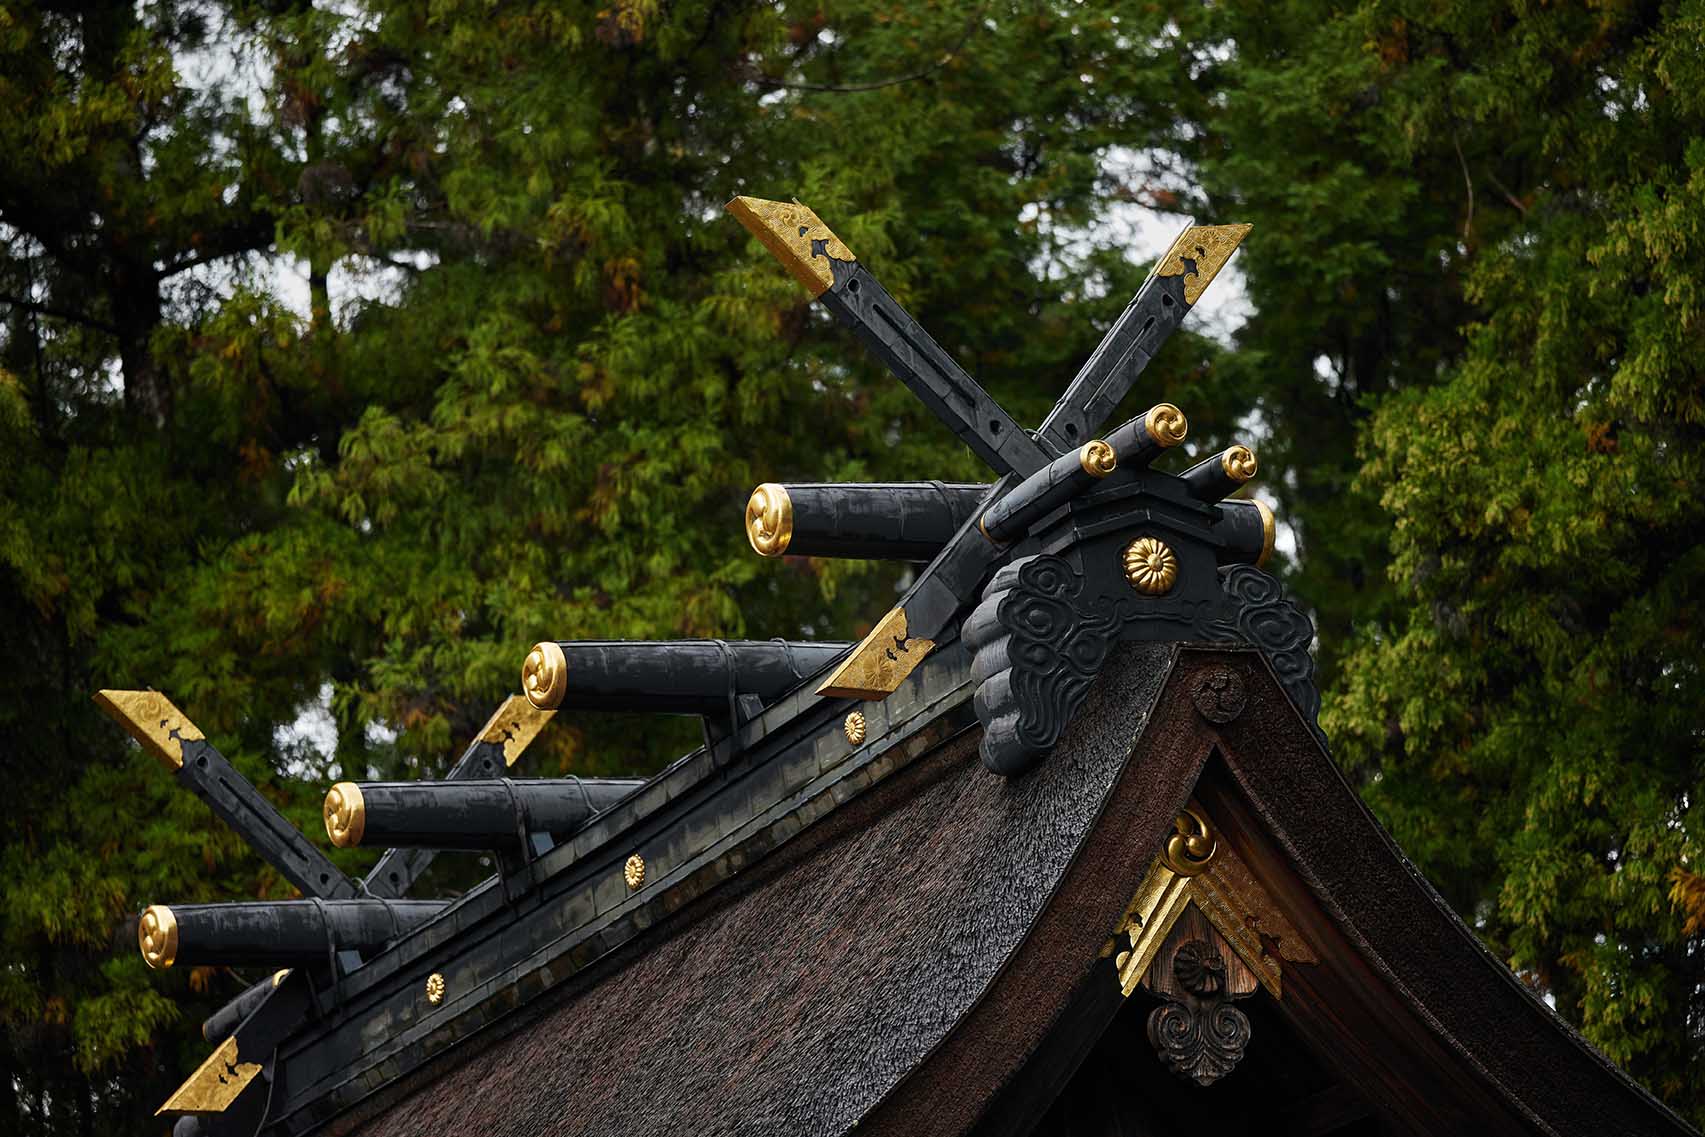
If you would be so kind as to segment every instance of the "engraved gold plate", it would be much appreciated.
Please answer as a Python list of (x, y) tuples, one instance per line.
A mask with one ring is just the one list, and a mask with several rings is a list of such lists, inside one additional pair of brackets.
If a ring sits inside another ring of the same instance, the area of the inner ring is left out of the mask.
[(741, 196), (730, 201), (726, 207), (787, 269), (816, 298), (834, 284), (829, 258), (850, 263), (857, 260), (847, 247), (827, 228), (810, 208), (796, 202), (791, 203)]
[(147, 965), (153, 969), (164, 969), (173, 966), (178, 945), (178, 928), (171, 909), (163, 905), (152, 905), (144, 911), (139, 921), (138, 930), (139, 949)]
[(791, 499), (785, 487), (775, 483), (764, 483), (755, 488), (748, 501), (745, 513), (746, 534), (753, 549), (761, 556), (770, 557), (780, 556), (786, 551), (793, 532), (793, 515)]
[(96, 693), (93, 700), (167, 769), (174, 772), (183, 766), (181, 740), (204, 740), (204, 734), (160, 692), (103, 689)]
[(323, 816), (328, 836), (335, 847), (348, 848), (359, 846), (364, 835), (365, 813), (364, 798), (357, 784), (349, 782), (339, 782), (329, 790), (323, 803)]
[(1163, 257), (1155, 271), (1158, 276), (1184, 276), (1184, 297), (1187, 304), (1194, 305), (1252, 228), (1248, 223), (1216, 226), (1190, 226), (1176, 241)]
[(1128, 583), (1137, 591), (1146, 595), (1161, 595), (1170, 590), (1176, 581), (1178, 573), (1177, 560), (1170, 546), (1155, 537), (1138, 537), (1126, 546), (1122, 555), (1123, 570)]
[(906, 616), (903, 608), (896, 607), (884, 616), (852, 653), (817, 689), (817, 694), (829, 697), (856, 698), (878, 701), (895, 691), (911, 672), (935, 646), (933, 639), (908, 637)]
[(193, 1113), (223, 1113), (263, 1069), (260, 1063), (240, 1062), (237, 1040), (234, 1035), (227, 1038), (167, 1100), (156, 1112), (155, 1116), (168, 1112)]
[(524, 661), (522, 672), (523, 691), (531, 705), (542, 710), (554, 709), (560, 704), (566, 692), (566, 659), (560, 645), (553, 641), (543, 641), (535, 645)]
[(555, 711), (536, 707), (522, 695), (510, 695), (482, 728), (479, 737), (481, 741), (502, 745), (506, 768), (513, 765), (554, 716)]

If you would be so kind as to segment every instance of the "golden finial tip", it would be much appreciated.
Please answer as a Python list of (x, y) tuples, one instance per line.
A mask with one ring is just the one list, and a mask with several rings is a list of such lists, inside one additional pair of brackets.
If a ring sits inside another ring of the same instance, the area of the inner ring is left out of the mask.
[(1221, 458), (1222, 468), (1228, 478), (1235, 482), (1242, 483), (1254, 477), (1257, 471), (1256, 457), (1252, 450), (1246, 446), (1240, 444), (1232, 446), (1222, 453)]
[(1180, 444), (1187, 437), (1187, 419), (1180, 409), (1169, 403), (1160, 403), (1149, 410), (1145, 417), (1145, 429), (1150, 438), (1158, 445), (1169, 448)]
[(1117, 456), (1112, 446), (1104, 440), (1096, 439), (1085, 444), (1080, 450), (1078, 455), (1081, 468), (1091, 476), (1099, 479), (1108, 476), (1117, 468)]
[(94, 702), (120, 725), (168, 770), (174, 772), (183, 766), (182, 741), (204, 740), (204, 734), (160, 692), (149, 690), (125, 690), (101, 689), (93, 697)]
[(559, 706), (566, 692), (566, 659), (560, 645), (553, 641), (541, 641), (534, 646), (525, 659), (522, 670), (522, 685), (524, 694), (533, 706), (543, 710), (554, 709)]
[(745, 514), (745, 529), (751, 547), (760, 555), (766, 557), (780, 556), (787, 550), (793, 531), (793, 512), (791, 498), (785, 486), (775, 483), (763, 483), (754, 489), (747, 503)]
[(164, 905), (152, 905), (144, 910), (138, 924), (138, 940), (141, 953), (148, 966), (153, 969), (165, 969), (173, 966), (178, 948), (178, 927), (171, 909)]
[(851, 262), (856, 259), (847, 247), (827, 228), (810, 208), (798, 203), (779, 202), (739, 195), (725, 206), (783, 265), (815, 298), (834, 284), (830, 259)]
[(335, 847), (348, 848), (359, 846), (364, 835), (365, 819), (365, 807), (363, 795), (358, 785), (352, 782), (339, 782), (329, 790), (324, 801), (323, 812), (327, 834)]
[(1189, 226), (1177, 239), (1156, 268), (1156, 276), (1182, 276), (1185, 303), (1194, 305), (1252, 228), (1249, 223), (1212, 226)]

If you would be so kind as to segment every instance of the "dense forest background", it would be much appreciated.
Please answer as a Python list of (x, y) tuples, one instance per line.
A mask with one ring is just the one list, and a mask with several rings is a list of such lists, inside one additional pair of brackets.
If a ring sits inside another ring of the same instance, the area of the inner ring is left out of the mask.
[[(1696, 1123), (1705, 1121), (1705, 752), (1705, 468), (1705, 3), (1467, 0), (949, 4), (606, 0), (594, 3), (94, 2), (0, 4), (0, 764), (11, 798), (0, 862), (0, 1129), (41, 1135), (164, 1133), (150, 1113), (205, 1054), (198, 1022), (251, 978), (207, 968), (148, 973), (135, 950), (135, 912), (146, 903), (286, 895), (287, 887), (89, 703), (96, 687), (159, 687), (312, 835), (325, 785), (344, 773), (418, 777), (442, 770), (505, 694), (535, 638), (859, 634), (894, 598), (893, 567), (754, 558), (744, 545), (740, 507), (759, 480), (981, 478), (977, 462), (821, 312), (720, 207), (737, 193), (806, 201), (1020, 420), (1039, 418), (1146, 273), (1140, 218), (1255, 223), (1238, 261), (1248, 320), (1175, 336), (1126, 409), (1167, 398), (1187, 410), (1196, 447), (1250, 440), (1286, 530), (1288, 583), (1315, 609), (1327, 734), (1379, 817), (1493, 950), (1615, 1061)], [(552, 727), (527, 755), (529, 773), (650, 771), (692, 739), (691, 727), (632, 731), (582, 715)]]

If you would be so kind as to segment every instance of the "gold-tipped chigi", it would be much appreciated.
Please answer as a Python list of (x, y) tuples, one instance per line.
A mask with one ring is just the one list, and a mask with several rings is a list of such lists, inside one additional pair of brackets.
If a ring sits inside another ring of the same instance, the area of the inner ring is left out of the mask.
[(844, 243), (829, 230), (811, 209), (797, 202), (781, 202), (740, 195), (725, 206), (787, 269), (816, 298), (834, 284), (829, 259), (851, 262), (857, 260)]
[(155, 1116), (168, 1112), (195, 1114), (214, 1114), (224, 1112), (263, 1069), (260, 1063), (241, 1062), (237, 1039), (235, 1035), (227, 1038), (167, 1100), (156, 1112)]
[(932, 639), (908, 637), (907, 618), (903, 608), (897, 606), (884, 616), (854, 650), (818, 688), (817, 693), (824, 696), (880, 700), (893, 693), (935, 646)]
[(1251, 224), (1242, 223), (1212, 226), (1191, 226), (1183, 232), (1163, 257), (1155, 271), (1159, 277), (1184, 276), (1184, 297), (1187, 304), (1194, 305), (1252, 228)]
[(554, 710), (535, 707), (523, 695), (510, 695), (493, 714), (482, 729), (479, 737), (481, 741), (502, 745), (506, 766), (512, 766), (554, 716)]
[(203, 740), (205, 735), (160, 692), (149, 690), (122, 690), (102, 689), (93, 698), (98, 706), (117, 722), (168, 770), (175, 771), (183, 766), (181, 741)]

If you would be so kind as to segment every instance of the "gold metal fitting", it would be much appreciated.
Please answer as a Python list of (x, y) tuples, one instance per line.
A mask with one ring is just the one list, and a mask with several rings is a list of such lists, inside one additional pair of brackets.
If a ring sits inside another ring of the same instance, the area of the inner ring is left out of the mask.
[(1253, 226), (1241, 223), (1215, 226), (1191, 226), (1182, 233), (1155, 268), (1159, 277), (1182, 276), (1185, 302), (1193, 306)]
[(1203, 814), (1194, 808), (1188, 807), (1174, 819), (1174, 834), (1168, 837), (1161, 858), (1166, 867), (1181, 876), (1189, 877), (1199, 875), (1212, 865), (1220, 852), (1216, 832)]
[(1134, 539), (1124, 549), (1122, 558), (1124, 574), (1129, 584), (1137, 591), (1146, 595), (1161, 595), (1170, 590), (1177, 579), (1178, 567), (1175, 555), (1167, 544), (1154, 537), (1145, 536)]
[(1255, 567), (1260, 568), (1266, 564), (1274, 550), (1276, 526), (1274, 514), (1264, 501), (1257, 498), (1252, 498), (1261, 517), (1263, 532), (1263, 542), (1261, 551), (1255, 562)]
[(646, 865), (644, 859), (636, 852), (625, 861), (623, 873), (625, 883), (630, 891), (638, 890), (644, 884), (646, 873)]
[(784, 486), (776, 483), (764, 483), (755, 488), (747, 503), (745, 514), (745, 528), (750, 545), (759, 555), (767, 557), (780, 556), (787, 550), (793, 531), (793, 510), (790, 496)]
[(527, 748), (554, 716), (554, 711), (533, 707), (524, 696), (510, 694), (486, 723), (479, 736), (480, 740), (501, 746), (506, 766), (513, 766)]
[(1169, 403), (1160, 403), (1150, 409), (1145, 416), (1145, 429), (1150, 439), (1162, 447), (1170, 448), (1184, 441), (1187, 435), (1187, 419), (1180, 409)]
[(855, 746), (861, 745), (866, 737), (866, 722), (864, 714), (860, 711), (854, 710), (847, 714), (843, 722), (843, 732), (849, 743)]
[(164, 969), (173, 966), (178, 948), (178, 926), (170, 907), (162, 905), (152, 905), (145, 910), (140, 919), (138, 929), (138, 940), (141, 953), (148, 966), (153, 969)]
[(444, 976), (440, 973), (435, 972), (428, 977), (425, 984), (425, 996), (429, 1004), (436, 1006), (443, 1002), (446, 991), (446, 982)]
[(559, 706), (566, 692), (566, 660), (559, 644), (553, 641), (543, 641), (536, 644), (525, 659), (522, 670), (522, 688), (529, 702), (538, 709), (553, 709)]
[(348, 848), (359, 846), (364, 835), (365, 819), (364, 799), (359, 786), (351, 782), (339, 782), (329, 790), (324, 801), (323, 813), (327, 834), (335, 847)]
[(281, 985), (284, 980), (290, 973), (290, 969), (280, 969), (273, 974), (272, 981), (272, 986), (275, 988)]
[(817, 689), (817, 695), (833, 698), (851, 698), (878, 701), (893, 693), (935, 646), (934, 641), (923, 637), (910, 637), (904, 607), (896, 607), (882, 617), (855, 649)]
[(223, 1114), (262, 1070), (262, 1064), (242, 1061), (237, 1038), (235, 1033), (225, 1039), (155, 1113), (156, 1117), (168, 1113)]
[(1245, 482), (1253, 478), (1257, 471), (1256, 457), (1251, 449), (1241, 444), (1230, 446), (1221, 456), (1221, 465), (1226, 475), (1235, 482)]
[(174, 772), (183, 766), (182, 741), (204, 740), (204, 734), (160, 692), (102, 689), (93, 698), (98, 706), (117, 722), (169, 771)]
[(1112, 446), (1103, 440), (1097, 439), (1089, 442), (1079, 449), (1078, 457), (1081, 467), (1089, 475), (1096, 478), (1103, 478), (1115, 471), (1117, 463), (1117, 456)]
[(829, 230), (811, 209), (797, 202), (780, 202), (741, 195), (730, 201), (725, 208), (749, 230), (815, 298), (834, 284), (830, 259), (852, 262), (856, 259), (844, 243)]

